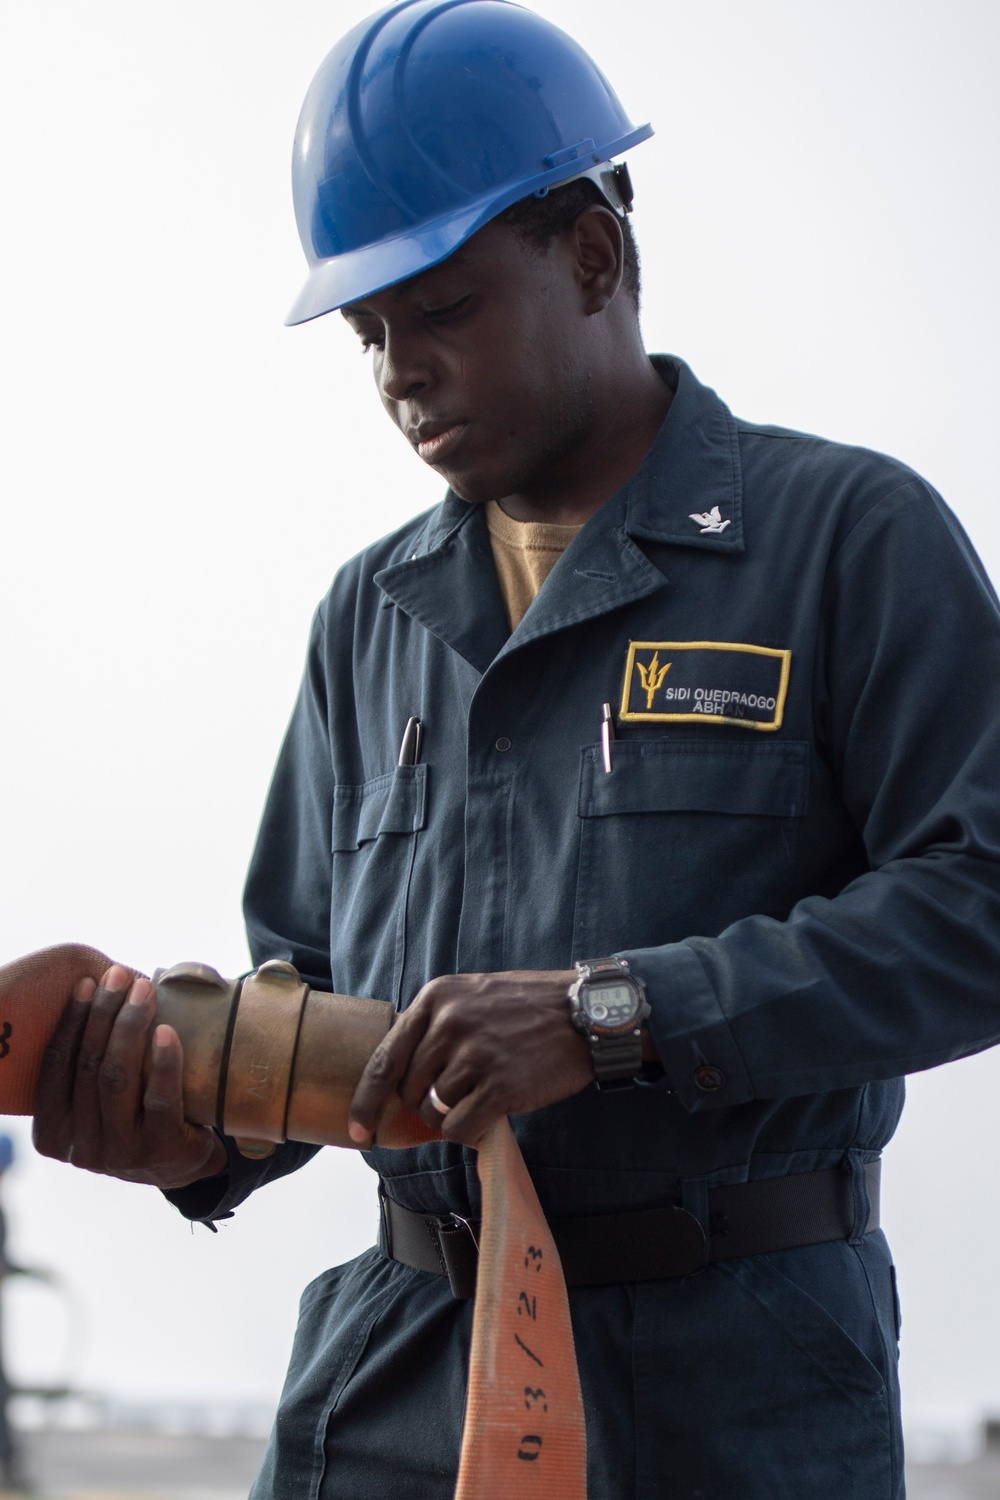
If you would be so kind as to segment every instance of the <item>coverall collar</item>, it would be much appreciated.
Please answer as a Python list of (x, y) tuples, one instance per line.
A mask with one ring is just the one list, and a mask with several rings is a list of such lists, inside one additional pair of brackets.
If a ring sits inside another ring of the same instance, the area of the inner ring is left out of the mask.
[[(623, 487), (627, 500), (625, 528), (632, 537), (729, 553), (743, 552), (742, 479), (736, 423), (728, 408), (711, 388), (701, 384), (684, 361), (672, 356), (652, 355), (652, 361), (659, 374), (676, 393), (655, 443), (638, 471)], [(695, 517), (710, 516), (717, 506), (722, 530), (710, 530)]]
[(673, 403), (654, 444), (639, 470), (591, 518), (571, 542), (513, 636), (509, 633), (482, 508), (468, 504), (449, 491), (441, 506), (431, 513), (411, 558), (379, 571), (374, 580), (386, 597), (454, 649), (482, 673), (497, 658), (543, 636), (622, 607), (666, 585), (666, 577), (635, 542), (640, 540), (733, 553), (744, 550), (741, 478), (735, 421), (715, 392), (702, 385), (682, 361), (666, 356), (653, 356), (656, 369), (675, 390)]

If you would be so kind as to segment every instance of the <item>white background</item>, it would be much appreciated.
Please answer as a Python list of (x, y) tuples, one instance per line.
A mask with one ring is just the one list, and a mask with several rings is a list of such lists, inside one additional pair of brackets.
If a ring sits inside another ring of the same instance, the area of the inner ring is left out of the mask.
[[(5, 0), (0, 15), (0, 371), (4, 435), (0, 450), (0, 962), (47, 943), (80, 938), (141, 967), (200, 957), (231, 973), (245, 966), (238, 897), (263, 795), (298, 678), (311, 611), (341, 560), (438, 498), (439, 486), (385, 421), (354, 340), (336, 316), (293, 331), (281, 324), (304, 273), (290, 206), (287, 160), (301, 98), (324, 53), (368, 8), (339, 0)], [(681, 353), (741, 413), (899, 454), (941, 488), (1000, 577), (994, 445), (998, 404), (998, 7), (990, 0), (701, 0), (542, 1), (538, 7), (596, 55), (636, 121), (652, 119), (658, 134), (631, 155), (645, 273), (647, 346)], [(20, 1164), (3, 1184), (20, 1258), (58, 1270), (86, 1317), (71, 1376), (81, 1384), (126, 1395), (271, 1399), (281, 1381), (299, 1290), (312, 1274), (372, 1242), (373, 1188), (361, 1161), (329, 1150), (305, 1172), (260, 1194), (217, 1236), (192, 1232), (155, 1192), (99, 1180), (33, 1157), (19, 1122)], [(914, 1080), (904, 1125), (887, 1155), (885, 1217), (901, 1268), (907, 1406), (912, 1422), (955, 1420), (1000, 1403), (998, 1059), (990, 1054)], [(41, 1378), (63, 1374), (57, 1314), (39, 1293), (11, 1301), (16, 1372)]]

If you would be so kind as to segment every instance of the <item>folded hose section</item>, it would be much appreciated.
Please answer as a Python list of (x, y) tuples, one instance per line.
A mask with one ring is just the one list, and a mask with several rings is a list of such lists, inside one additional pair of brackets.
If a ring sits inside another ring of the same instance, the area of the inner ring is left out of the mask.
[[(482, 1191), (482, 1228), (468, 1390), (455, 1500), (586, 1500), (585, 1428), (566, 1289), (556, 1248), (510, 1126), (505, 1119), (495, 1123), (479, 1143), (478, 1168)], [(262, 1155), (286, 1137), (346, 1146), (346, 1107), (366, 1057), (391, 1022), (391, 1008), (382, 1003), (307, 991), (289, 964), (265, 964), (239, 989), (203, 966), (188, 965), (156, 975), (159, 1019), (178, 1022), (185, 1045), (185, 1106), (188, 1111), (188, 1053), (199, 1038), (189, 1000), (172, 1008), (171, 986), (202, 987), (215, 1021), (203, 1028), (215, 1038), (214, 1058), (224, 1037), (223, 1075), (213, 1093), (221, 1119), (205, 1119), (203, 1098), (193, 1117), (197, 1123), (220, 1123), (250, 1155)], [(0, 967), (0, 1114), (30, 1115), (42, 1057), (76, 985), (87, 976), (99, 982), (112, 960), (86, 945), (66, 944), (37, 952)], [(418, 1116), (401, 1106), (386, 1111), (378, 1131), (379, 1146), (402, 1147), (435, 1138)], [(266, 1096), (264, 1131), (255, 1139), (257, 1100)], [(287, 1047), (287, 1067), (280, 1071), (277, 1044)], [(274, 1110), (276, 1076), (286, 1089)], [(225, 1024), (218, 1020), (221, 1003), (233, 1010)], [(284, 1024), (291, 1042), (281, 1041)]]

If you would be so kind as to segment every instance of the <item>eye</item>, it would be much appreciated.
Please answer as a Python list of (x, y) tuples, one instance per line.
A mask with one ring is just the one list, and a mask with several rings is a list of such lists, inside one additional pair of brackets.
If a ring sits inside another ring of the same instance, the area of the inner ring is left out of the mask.
[(472, 300), (471, 294), (466, 294), (457, 299), (438, 306), (423, 308), (424, 315), (435, 322), (447, 322), (468, 310), (468, 305)]
[(348, 306), (341, 309), (341, 315), (348, 327), (360, 341), (362, 355), (366, 354), (374, 347), (380, 346), (383, 340), (383, 331), (381, 321), (369, 308), (361, 306)]
[(374, 348), (381, 348), (384, 344), (384, 330), (376, 320), (369, 318), (359, 325), (354, 325), (354, 330), (360, 340), (362, 354), (366, 355)]

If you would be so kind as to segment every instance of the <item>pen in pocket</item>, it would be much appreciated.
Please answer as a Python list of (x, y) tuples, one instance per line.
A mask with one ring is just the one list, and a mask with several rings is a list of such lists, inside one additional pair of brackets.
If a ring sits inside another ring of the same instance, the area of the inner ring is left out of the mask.
[(401, 742), (398, 762), (398, 766), (410, 766), (418, 764), (420, 757), (423, 734), (422, 723), (417, 717), (410, 717), (407, 722)]
[(612, 710), (609, 702), (605, 702), (602, 707), (601, 740), (603, 761), (605, 773), (610, 774), (612, 770), (611, 745), (615, 737)]

